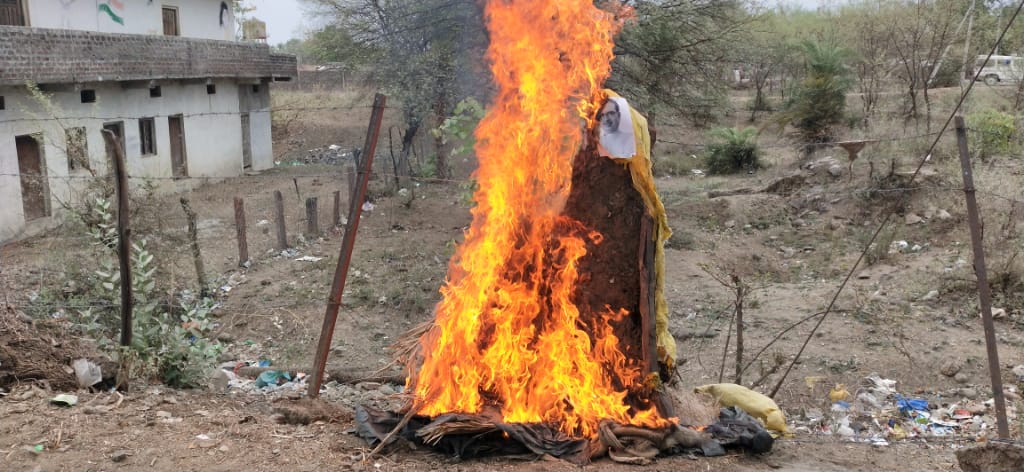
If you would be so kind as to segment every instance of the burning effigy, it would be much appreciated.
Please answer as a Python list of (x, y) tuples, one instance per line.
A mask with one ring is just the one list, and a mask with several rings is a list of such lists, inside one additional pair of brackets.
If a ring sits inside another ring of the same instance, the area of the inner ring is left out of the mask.
[(613, 40), (623, 16), (596, 8), (591, 0), (498, 0), (487, 2), (485, 14), (491, 43), (487, 55), (498, 91), (476, 132), (478, 163), (472, 223), (454, 254), (433, 323), (419, 338), (416, 355), (410, 358), (409, 405), (402, 413), (361, 409), (359, 425), (370, 440), (387, 440), (393, 432), (463, 457), (494, 453), (535, 452), (582, 462), (607, 454), (623, 462), (642, 461), (674, 448), (695, 448), (712, 455), (722, 447), (708, 434), (680, 425), (660, 387), (675, 369), (675, 343), (667, 328), (667, 309), (663, 294), (663, 243), (671, 233), (651, 175), (651, 140), (646, 119), (623, 98), (603, 87), (613, 62)]

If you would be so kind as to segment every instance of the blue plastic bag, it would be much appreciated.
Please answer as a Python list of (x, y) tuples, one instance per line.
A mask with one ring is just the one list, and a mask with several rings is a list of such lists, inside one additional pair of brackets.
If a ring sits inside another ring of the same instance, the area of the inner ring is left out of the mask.
[(283, 378), (286, 381), (290, 381), (292, 376), (286, 371), (281, 371), (269, 370), (261, 373), (258, 377), (255, 383), (256, 387), (261, 388), (271, 385), (278, 385)]
[(906, 414), (916, 411), (928, 411), (928, 401), (923, 399), (913, 399), (904, 397), (898, 394), (896, 397), (898, 407), (900, 412)]

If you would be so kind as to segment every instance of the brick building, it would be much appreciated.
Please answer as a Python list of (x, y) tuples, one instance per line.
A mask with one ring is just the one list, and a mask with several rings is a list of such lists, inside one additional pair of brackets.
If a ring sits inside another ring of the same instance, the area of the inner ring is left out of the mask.
[(73, 201), (83, 184), (93, 176), (111, 172), (101, 131), (111, 129), (120, 137), (131, 177), (153, 177), (167, 190), (191, 181), (175, 177), (229, 177), (273, 166), (269, 83), (290, 80), (296, 76), (296, 59), (289, 55), (272, 54), (265, 43), (236, 40), (235, 18), (228, 0), (0, 0), (0, 243), (49, 228), (60, 218), (60, 202)]

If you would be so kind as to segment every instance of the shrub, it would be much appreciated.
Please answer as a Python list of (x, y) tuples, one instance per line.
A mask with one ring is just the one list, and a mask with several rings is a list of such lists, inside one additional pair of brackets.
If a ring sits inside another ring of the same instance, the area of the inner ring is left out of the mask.
[(93, 207), (94, 219), (99, 222), (90, 231), (90, 235), (103, 256), (98, 262), (100, 267), (92, 273), (95, 286), (89, 294), (95, 299), (105, 300), (106, 304), (79, 310), (74, 320), (77, 327), (126, 368), (130, 377), (157, 377), (166, 384), (176, 387), (194, 387), (202, 385), (222, 348), (211, 336), (215, 324), (212, 313), (216, 305), (212, 300), (181, 296), (180, 306), (168, 306), (162, 302), (160, 292), (156, 286), (157, 259), (146, 247), (146, 241), (141, 239), (131, 247), (132, 290), (134, 299), (132, 344), (126, 347), (119, 346), (115, 339), (119, 331), (119, 307), (117, 302), (121, 283), (121, 275), (114, 263), (114, 242), (116, 238), (110, 201), (98, 197)]
[(785, 110), (777, 116), (776, 120), (779, 125), (791, 124), (797, 129), (806, 143), (822, 143), (833, 140), (833, 128), (843, 122), (846, 102), (846, 94), (853, 84), (850, 78), (850, 71), (845, 62), (850, 52), (834, 43), (809, 41), (802, 44), (806, 65), (806, 76), (797, 86), (785, 104)]
[(755, 141), (757, 131), (753, 128), (748, 128), (741, 130), (734, 128), (718, 128), (709, 132), (709, 138), (713, 141), (706, 147), (708, 172), (712, 174), (727, 174), (739, 172), (745, 170), (755, 170), (762, 167), (760, 160), (760, 151)]
[(972, 151), (982, 160), (997, 155), (1009, 155), (1015, 148), (1015, 141), (1016, 129), (1014, 116), (1009, 114), (990, 109), (968, 114), (966, 122), (969, 128), (969, 134)]

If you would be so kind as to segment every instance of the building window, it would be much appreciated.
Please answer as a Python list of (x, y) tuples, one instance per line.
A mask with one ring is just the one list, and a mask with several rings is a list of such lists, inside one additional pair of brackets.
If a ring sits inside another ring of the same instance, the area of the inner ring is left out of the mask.
[(260, 86), (258, 85), (252, 85), (252, 93), (259, 93), (260, 91)]
[(96, 94), (95, 90), (91, 89), (84, 89), (86, 90), (81, 90), (80, 95), (82, 103), (96, 103)]
[(87, 147), (86, 127), (73, 127), (66, 129), (66, 153), (68, 161), (68, 167), (69, 171), (86, 170), (90, 169)]
[(216, 94), (216, 85), (214, 84), (207, 84), (206, 87), (207, 94)]
[(151, 98), (155, 98), (163, 96), (162, 95), (162, 90), (160, 86), (154, 86), (149, 88), (149, 94)]
[(5, 109), (5, 105), (4, 98), (3, 96), (0, 96), (0, 110), (4, 110)]
[(180, 34), (178, 13), (178, 9), (174, 7), (168, 7), (162, 7), (163, 25), (163, 29), (164, 35), (171, 36), (179, 36)]
[(155, 122), (153, 118), (140, 118), (139, 121), (140, 145), (140, 154), (144, 156), (156, 154), (155, 134)]

